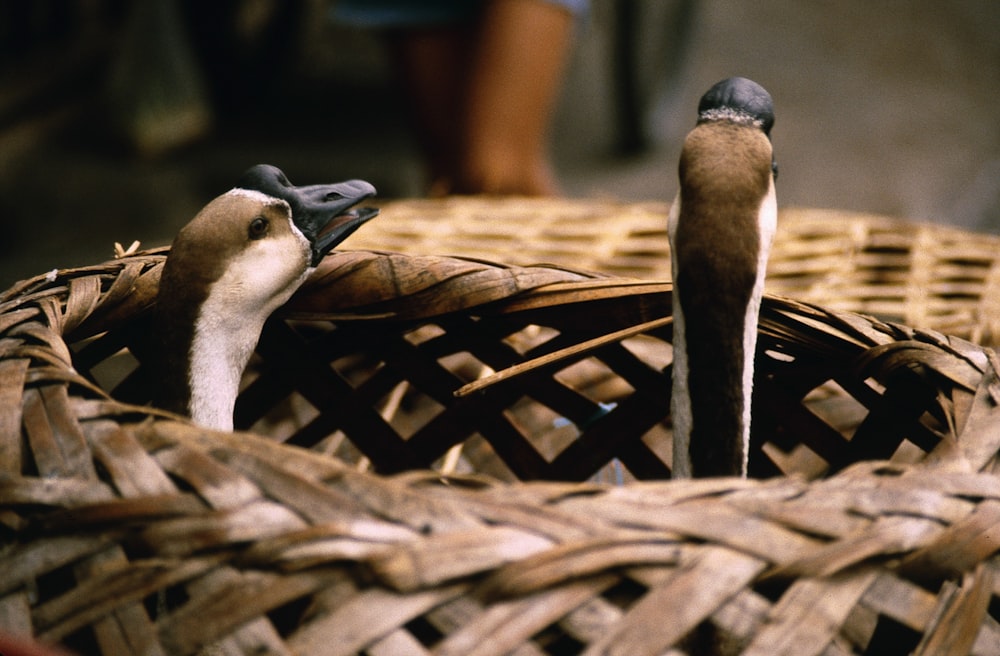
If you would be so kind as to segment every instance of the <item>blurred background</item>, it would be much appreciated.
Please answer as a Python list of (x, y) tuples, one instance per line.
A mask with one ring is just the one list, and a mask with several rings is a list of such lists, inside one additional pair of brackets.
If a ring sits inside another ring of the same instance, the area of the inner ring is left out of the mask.
[[(241, 172), (258, 161), (276, 164), (298, 185), (358, 177), (375, 183), (383, 199), (426, 195), (428, 186), (420, 148), (385, 47), (375, 30), (333, 22), (326, 0), (33, 0), (0, 0), (0, 288), (51, 269), (98, 263), (112, 256), (114, 242), (165, 245), (206, 201), (230, 188)], [(669, 201), (676, 192), (676, 163), (683, 136), (694, 124), (698, 98), (714, 82), (733, 75), (749, 77), (766, 86), (775, 100), (777, 121), (772, 134), (780, 170), (778, 203), (874, 212), (1000, 233), (1000, 4), (993, 0), (862, 0), (799, 2), (792, 0), (591, 0), (588, 12), (575, 18), (567, 63), (557, 89), (550, 133), (552, 165), (564, 196)]]

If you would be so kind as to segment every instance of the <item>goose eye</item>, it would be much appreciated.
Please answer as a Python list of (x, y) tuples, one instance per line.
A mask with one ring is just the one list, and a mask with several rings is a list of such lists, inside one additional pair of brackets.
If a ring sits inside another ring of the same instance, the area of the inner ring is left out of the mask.
[(248, 237), (255, 240), (260, 239), (267, 235), (269, 224), (268, 220), (263, 217), (255, 217), (250, 223), (248, 229)]
[(775, 158), (772, 157), (772, 160), (771, 167), (774, 180), (777, 180), (778, 176), (778, 165)]

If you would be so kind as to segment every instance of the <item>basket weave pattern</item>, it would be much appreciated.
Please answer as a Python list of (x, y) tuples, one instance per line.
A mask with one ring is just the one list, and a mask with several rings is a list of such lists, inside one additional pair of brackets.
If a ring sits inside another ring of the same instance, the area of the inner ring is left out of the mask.
[[(792, 474), (768, 481), (632, 482), (620, 488), (579, 482), (620, 462), (627, 479), (669, 477), (670, 284), (552, 266), (503, 266), (476, 260), (359, 250), (335, 254), (266, 329), (237, 410), (238, 424), (268, 436), (209, 433), (148, 408), (148, 323), (164, 253), (161, 249), (23, 282), (0, 298), (0, 628), (70, 645), (84, 653), (359, 653), (737, 653), (766, 654), (999, 653), (1000, 582), (995, 531), (1000, 522), (998, 367), (993, 350), (940, 333), (769, 296), (762, 310), (751, 457), (758, 475)], [(925, 315), (963, 324), (970, 335), (997, 318), (955, 304)]]
[[(766, 291), (833, 309), (858, 312), (920, 328), (932, 329), (983, 344), (1000, 344), (1000, 237), (968, 232), (945, 226), (909, 222), (876, 215), (808, 208), (784, 208), (779, 215), (779, 226), (768, 267)], [(351, 239), (352, 247), (422, 254), (456, 254), (523, 265), (543, 262), (650, 280), (670, 279), (669, 246), (666, 230), (667, 203), (626, 203), (598, 200), (512, 199), (501, 202), (486, 198), (452, 198), (440, 200), (402, 201), (385, 205), (384, 212), (392, 221), (375, 221)]]
[(45, 475), (4, 481), (5, 530), (18, 536), (0, 562), (4, 623), (49, 641), (62, 641), (87, 653), (191, 654), (207, 646), (225, 653), (377, 654), (664, 653), (822, 654), (831, 653), (997, 653), (1000, 628), (994, 615), (1000, 578), (992, 533), (1000, 519), (1000, 480), (995, 475), (922, 471), (862, 465), (815, 484), (788, 477), (770, 482), (719, 480), (615, 487), (547, 484), (497, 486), (478, 480), (442, 480), (422, 474), (385, 478), (354, 472), (333, 460), (247, 435), (211, 434), (170, 422), (119, 424), (112, 408), (89, 407), (91, 417), (49, 444), (33, 439), (31, 457), (45, 466)]

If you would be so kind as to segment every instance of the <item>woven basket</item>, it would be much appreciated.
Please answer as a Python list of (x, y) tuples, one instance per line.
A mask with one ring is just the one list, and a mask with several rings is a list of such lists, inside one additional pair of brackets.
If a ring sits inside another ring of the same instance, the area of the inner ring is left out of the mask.
[[(142, 362), (150, 351), (148, 323), (164, 253), (160, 249), (25, 281), (0, 296), (0, 629), (69, 645), (83, 653), (518, 653), (863, 653), (1000, 653), (1000, 605), (996, 529), (1000, 522), (998, 368), (994, 351), (958, 338), (769, 296), (763, 305), (754, 406), (752, 474), (791, 476), (759, 481), (632, 482), (621, 488), (582, 482), (600, 472), (624, 479), (669, 477), (670, 283), (581, 272), (558, 266), (503, 266), (467, 259), (354, 250), (335, 254), (265, 330), (237, 409), (237, 424), (265, 436), (209, 433), (144, 406), (150, 387)], [(975, 312), (942, 307), (924, 316), (954, 322), (969, 336), (996, 321), (979, 302)], [(603, 221), (625, 224), (651, 206), (596, 205), (610, 212)], [(503, 213), (524, 204), (469, 199), (466, 206)], [(882, 267), (869, 256), (865, 270), (905, 270), (895, 249)], [(812, 271), (796, 279), (814, 289), (835, 287)], [(940, 248), (988, 239), (958, 234)], [(890, 223), (872, 218), (870, 234), (888, 234)], [(897, 223), (897, 249), (914, 228)], [(383, 219), (412, 205), (392, 204)]]
[[(932, 329), (983, 344), (1000, 345), (1000, 238), (942, 226), (914, 223), (881, 216), (832, 210), (783, 208), (768, 268), (767, 291), (838, 310), (858, 312), (920, 328)], [(510, 199), (500, 203), (490, 199), (457, 197), (440, 200), (404, 201), (386, 204), (383, 211), (392, 220), (376, 221), (351, 238), (351, 247), (421, 254), (455, 254), (522, 265), (544, 262), (650, 280), (670, 279), (669, 246), (666, 231), (667, 204), (656, 202), (628, 204), (607, 200)]]

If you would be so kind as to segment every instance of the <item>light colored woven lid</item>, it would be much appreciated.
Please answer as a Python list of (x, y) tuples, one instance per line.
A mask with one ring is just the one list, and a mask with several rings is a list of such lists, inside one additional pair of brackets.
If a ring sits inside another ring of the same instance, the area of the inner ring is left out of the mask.
[[(981, 343), (1000, 344), (1000, 238), (948, 227), (838, 210), (786, 208), (779, 213), (779, 226), (768, 268), (766, 291), (835, 309), (864, 313), (916, 327), (933, 329)], [(498, 200), (486, 197), (456, 197), (439, 200), (409, 200), (384, 203), (381, 217), (351, 238), (350, 247), (433, 255), (457, 255), (522, 265), (542, 262), (650, 280), (669, 280), (670, 270), (666, 220), (669, 204), (661, 202), (625, 203), (609, 200), (575, 200), (519, 198)]]

